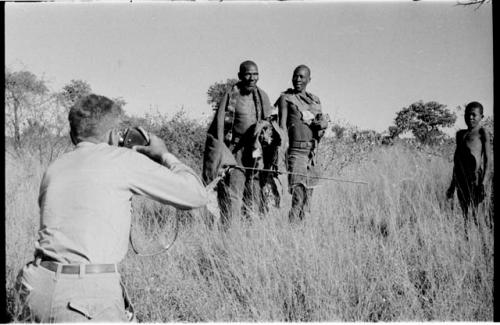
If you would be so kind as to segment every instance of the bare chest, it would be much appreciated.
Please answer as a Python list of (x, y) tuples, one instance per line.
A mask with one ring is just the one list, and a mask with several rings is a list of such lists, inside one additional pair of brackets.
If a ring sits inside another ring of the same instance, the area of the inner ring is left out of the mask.
[(476, 161), (477, 159), (478, 161), (481, 156), (482, 152), (482, 144), (481, 135), (476, 131), (467, 131), (463, 136), (462, 145), (467, 148), (470, 152), (472, 154), (476, 157)]

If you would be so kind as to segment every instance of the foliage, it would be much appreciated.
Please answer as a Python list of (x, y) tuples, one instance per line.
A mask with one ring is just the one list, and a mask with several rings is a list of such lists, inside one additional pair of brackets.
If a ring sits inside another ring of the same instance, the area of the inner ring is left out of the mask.
[(147, 131), (152, 133), (164, 140), (169, 151), (195, 170), (201, 173), (201, 170), (206, 132), (207, 127), (206, 125), (188, 117), (186, 111), (182, 109), (175, 113), (170, 117), (160, 112), (149, 112), (142, 117), (132, 116), (127, 116), (123, 122), (122, 127), (126, 128), (134, 126), (141, 126)]
[(238, 81), (238, 80), (233, 78), (231, 79), (227, 79), (224, 83), (223, 81), (217, 82), (209, 86), (207, 93), (208, 99), (207, 98), (207, 103), (211, 105), (213, 109), (217, 109), (218, 106), (224, 94), (234, 86)]
[(388, 129), (389, 137), (394, 138), (398, 136), (399, 132), (398, 127), (394, 126), (389, 126)]
[(432, 101), (425, 103), (422, 101), (413, 103), (409, 106), (402, 109), (397, 113), (394, 121), (396, 129), (392, 128), (392, 134), (400, 134), (407, 131), (411, 131), (417, 140), (425, 144), (432, 144), (436, 143), (445, 136), (441, 129), (443, 127), (449, 127), (453, 126), (456, 120), (456, 114), (447, 109), (445, 105)]
[(188, 118), (184, 110), (181, 110), (174, 114), (171, 120), (165, 123), (158, 128), (157, 135), (164, 140), (167, 146), (172, 153), (177, 156), (196, 171), (201, 173), (201, 170), (206, 132), (206, 126), (202, 125), (195, 120)]
[(64, 86), (60, 94), (67, 107), (71, 107), (81, 98), (87, 95), (89, 95), (92, 91), (90, 84), (83, 80), (71, 80), (68, 84)]
[(494, 120), (493, 116), (487, 116), (483, 121), (483, 126), (489, 134), (490, 136), (490, 140), (493, 145), (494, 141)]
[(91, 90), (89, 84), (83, 81), (72, 80), (69, 84), (65, 85), (61, 91), (55, 92), (49, 89), (45, 80), (28, 71), (11, 71), (7, 68), (5, 84), (6, 92), (6, 138), (7, 150), (13, 149), (15, 154), (19, 156), (30, 154), (38, 158), (40, 163), (44, 165), (56, 158), (59, 154), (68, 150), (71, 144), (67, 135), (69, 130), (67, 116), (69, 108), (79, 96), (89, 93)]
[[(373, 132), (339, 124), (335, 129), (343, 132), (342, 136), (324, 137), (319, 145), (317, 161), (325, 176), (368, 181), (368, 186), (325, 181), (314, 190), (310, 212), (303, 224), (289, 225), (287, 213), (292, 200), (285, 190), (282, 209), (272, 209), (268, 216), (234, 220), (231, 230), (223, 234), (215, 227), (207, 227), (206, 216), (203, 210), (192, 211), (192, 222), (181, 225), (176, 243), (166, 254), (147, 259), (130, 254), (119, 266), (140, 322), (297, 321), (491, 321), (493, 309), (493, 238), (494, 221), (489, 197), (484, 201), (480, 222), (483, 228), (470, 225), (468, 242), (462, 236), (464, 224), (459, 208), (445, 201), (445, 189), (449, 183), (452, 163), (448, 156), (439, 155), (447, 149), (435, 146), (435, 152), (413, 139), (387, 146), (372, 141)], [(46, 163), (61, 153), (44, 150), (55, 147), (49, 141), (69, 141), (66, 135), (57, 136), (44, 124), (31, 119), (21, 136), (32, 139), (33, 146), (27, 146), (16, 155), (6, 154), (6, 248), (6, 282), (9, 314), (14, 310), (13, 287), (18, 270), (31, 259), (39, 221), (37, 201), (39, 186)], [(163, 138), (171, 151), (196, 170), (200, 172), (206, 126), (189, 118), (183, 109), (170, 118), (159, 113), (138, 117), (130, 116), (124, 125), (139, 125)], [(134, 234), (139, 243), (149, 243), (163, 232), (172, 232), (173, 210), (140, 201), (133, 209)], [(59, 113), (67, 125), (66, 106), (53, 99), (44, 107)], [(493, 118), (484, 120), (485, 128), (492, 130)], [(446, 143), (451, 155), (454, 144)], [(169, 221), (156, 224), (152, 219)]]
[(11, 72), (8, 68), (5, 75), (6, 127), (7, 135), (13, 136), (15, 148), (21, 147), (21, 138), (23, 130), (30, 126), (28, 121), (40, 121), (40, 117), (35, 115), (35, 111), (43, 111), (42, 106), (52, 98), (48, 95), (49, 91), (44, 80), (39, 78), (29, 71), (17, 71)]
[[(193, 211), (193, 223), (180, 226), (178, 239), (167, 253), (149, 258), (139, 257), (131, 251), (119, 266), (123, 281), (131, 297), (139, 321), (151, 323), (184, 322), (284, 322), (312, 321), (343, 322), (476, 321), (492, 321), (493, 310), (494, 266), (493, 260), (494, 216), (481, 212), (482, 229), (470, 222), (469, 241), (463, 239), (464, 224), (458, 207), (450, 208), (444, 197), (452, 166), (451, 162), (397, 145), (389, 147), (376, 146), (364, 155), (365, 159), (352, 162), (343, 169), (342, 179), (363, 179), (370, 185), (359, 185), (325, 181), (316, 188), (311, 203), (311, 211), (303, 223), (290, 226), (287, 215), (291, 195), (285, 195), (282, 209), (274, 209), (265, 217), (256, 217), (249, 220), (236, 218), (229, 232), (223, 233), (205, 224), (203, 211)], [(37, 193), (43, 168), (30, 156), (18, 158), (8, 156), (6, 164), (6, 283), (9, 313), (14, 309), (13, 286), (17, 272), (32, 257), (38, 222)], [(162, 232), (172, 233), (172, 218), (163, 224), (151, 222), (155, 215), (169, 212), (146, 205), (134, 210), (134, 241), (145, 246), (153, 245)], [(324, 175), (336, 175), (335, 164), (326, 164)], [(350, 143), (337, 156), (349, 155), (357, 144)], [(320, 148), (328, 149), (326, 140)]]
[(331, 128), (331, 129), (333, 133), (336, 138), (341, 139), (343, 138), (347, 128), (346, 127), (336, 123), (333, 123), (333, 125)]
[[(72, 80), (59, 91), (53, 91), (49, 89), (45, 80), (28, 71), (11, 71), (6, 68), (5, 84), (6, 114), (6, 136), (7, 150), (12, 148), (17, 155), (34, 154), (39, 158), (40, 163), (45, 164), (51, 161), (61, 153), (69, 149), (71, 145), (68, 136), (69, 128), (67, 118), (69, 110), (78, 99), (92, 92), (91, 86), (84, 80)], [(125, 100), (121, 97), (113, 99), (120, 105), (125, 105)]]

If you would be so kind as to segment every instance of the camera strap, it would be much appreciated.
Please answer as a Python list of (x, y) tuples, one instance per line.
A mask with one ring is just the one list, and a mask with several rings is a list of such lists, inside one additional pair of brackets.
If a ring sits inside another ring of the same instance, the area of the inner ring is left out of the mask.
[(176, 240), (178, 235), (179, 225), (179, 219), (176, 215), (175, 220), (176, 218), (175, 225), (175, 229), (174, 236), (172, 240), (169, 244), (164, 246), (158, 251), (150, 253), (141, 253), (136, 247), (133, 240), (133, 225), (131, 225), (129, 240), (132, 248), (135, 254), (142, 257), (150, 257), (165, 253), (166, 252), (170, 249)]

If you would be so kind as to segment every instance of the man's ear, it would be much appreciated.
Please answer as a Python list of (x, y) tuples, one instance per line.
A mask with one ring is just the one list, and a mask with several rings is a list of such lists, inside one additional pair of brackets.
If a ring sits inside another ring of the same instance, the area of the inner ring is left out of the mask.
[(113, 146), (117, 146), (119, 142), (118, 139), (118, 135), (115, 129), (110, 129), (107, 136), (108, 140), (107, 142), (108, 144)]
[(117, 129), (115, 128), (109, 130), (107, 135), (108, 141), (106, 142), (110, 145), (114, 146), (118, 146), (120, 142), (120, 135)]

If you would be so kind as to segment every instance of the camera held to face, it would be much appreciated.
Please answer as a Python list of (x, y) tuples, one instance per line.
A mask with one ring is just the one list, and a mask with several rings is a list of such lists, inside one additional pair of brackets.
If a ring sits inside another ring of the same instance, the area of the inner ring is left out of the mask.
[(131, 148), (136, 145), (145, 146), (149, 145), (150, 139), (148, 134), (141, 126), (134, 127), (128, 128), (121, 134), (118, 146), (129, 148)]

